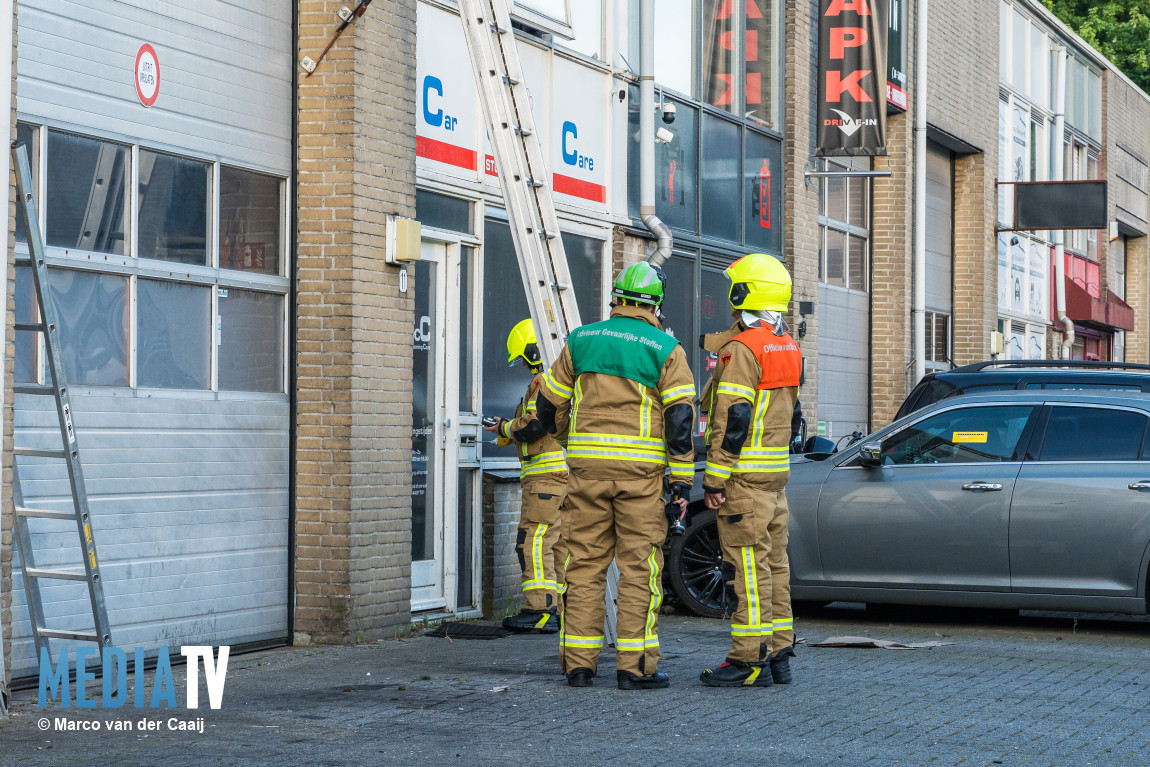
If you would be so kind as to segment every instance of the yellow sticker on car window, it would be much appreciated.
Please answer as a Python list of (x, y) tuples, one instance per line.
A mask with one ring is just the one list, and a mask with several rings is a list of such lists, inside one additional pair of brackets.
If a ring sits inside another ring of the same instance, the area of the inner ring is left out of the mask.
[(988, 440), (988, 432), (979, 432), (967, 431), (959, 432), (953, 432), (952, 443), (956, 444), (965, 443), (986, 443)]

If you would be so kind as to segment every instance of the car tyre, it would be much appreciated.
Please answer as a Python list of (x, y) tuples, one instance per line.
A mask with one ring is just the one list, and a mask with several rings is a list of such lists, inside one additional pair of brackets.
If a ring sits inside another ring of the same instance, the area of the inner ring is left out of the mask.
[(716, 515), (713, 510), (704, 509), (692, 516), (689, 527), (683, 535), (672, 537), (667, 559), (667, 571), (671, 587), (682, 606), (694, 614), (704, 617), (719, 618), (727, 615), (737, 606), (733, 588), (724, 583), (721, 570), (721, 548), (719, 542)]

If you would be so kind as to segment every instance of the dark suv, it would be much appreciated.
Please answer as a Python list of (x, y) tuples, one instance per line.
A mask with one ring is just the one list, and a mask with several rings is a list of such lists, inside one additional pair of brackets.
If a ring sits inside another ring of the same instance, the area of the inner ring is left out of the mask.
[(1083, 390), (1144, 392), (1150, 394), (1150, 365), (1091, 361), (1024, 360), (1020, 361), (994, 361), (972, 364), (945, 371), (927, 374), (909, 394), (896, 414), (895, 420), (943, 399), (966, 394), (974, 394), (1015, 389)]

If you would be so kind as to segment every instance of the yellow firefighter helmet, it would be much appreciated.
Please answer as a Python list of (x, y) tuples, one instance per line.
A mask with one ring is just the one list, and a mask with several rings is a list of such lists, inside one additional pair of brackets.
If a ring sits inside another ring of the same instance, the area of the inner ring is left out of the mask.
[(791, 298), (792, 290), (792, 279), (784, 265), (775, 257), (764, 254), (750, 254), (737, 261), (725, 271), (731, 282), (729, 297), (732, 307), (744, 311), (765, 311), (786, 312)]
[(537, 337), (532, 320), (528, 318), (516, 324), (509, 334), (507, 341), (508, 361), (513, 366), (520, 358), (532, 369), (539, 367), (542, 363), (538, 345)]

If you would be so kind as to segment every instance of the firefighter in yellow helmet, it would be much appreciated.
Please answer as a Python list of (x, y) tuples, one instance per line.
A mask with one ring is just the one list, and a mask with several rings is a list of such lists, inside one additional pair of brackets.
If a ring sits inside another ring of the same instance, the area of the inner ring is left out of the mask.
[(512, 366), (521, 363), (534, 374), (513, 420), (501, 419), (484, 429), (497, 435), (501, 444), (515, 444), (521, 465), (521, 511), (516, 542), (516, 550), (522, 573), (523, 606), (519, 613), (504, 620), (503, 626), (514, 631), (558, 633), (561, 596), (565, 588), (563, 574), (567, 557), (561, 526), (559, 509), (566, 495), (567, 471), (562, 448), (545, 430), (537, 416), (536, 405), (543, 367), (532, 319), (524, 319), (511, 330), (507, 340), (508, 361)]
[(703, 406), (708, 412), (708, 453), (704, 480), (705, 506), (716, 511), (725, 572), (732, 582), (739, 603), (731, 624), (732, 646), (724, 664), (700, 674), (704, 685), (725, 687), (756, 686), (791, 683), (789, 659), (793, 654), (794, 639), (787, 554), (788, 512), (784, 491), (789, 475), (789, 447), (792, 417), (802, 370), (802, 356), (783, 319), (791, 297), (792, 279), (782, 263), (769, 255), (751, 254), (732, 264), (726, 272), (732, 283), (729, 296), (736, 322), (729, 331), (704, 338), (704, 348), (718, 353), (717, 366), (704, 392)]
[(573, 330), (558, 360), (546, 374), (537, 410), (546, 428), (566, 442), (570, 478), (563, 518), (570, 557), (559, 651), (569, 686), (591, 687), (603, 643), (606, 577), (612, 558), (619, 568), (617, 608), (617, 683), (620, 690), (668, 687), (668, 675), (657, 670), (659, 658), (658, 616), (662, 598), (663, 547), (668, 529), (663, 485), (666, 468), (670, 466), (672, 489), (679, 497), (687, 494), (694, 472), (693, 424), (695, 387), (683, 348), (661, 326), (656, 314), (664, 295), (662, 271), (644, 262), (630, 266), (617, 278), (611, 293), (616, 299), (609, 319)]

